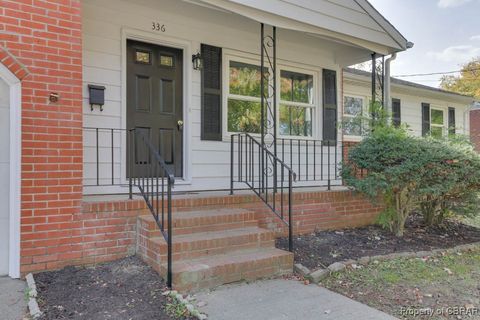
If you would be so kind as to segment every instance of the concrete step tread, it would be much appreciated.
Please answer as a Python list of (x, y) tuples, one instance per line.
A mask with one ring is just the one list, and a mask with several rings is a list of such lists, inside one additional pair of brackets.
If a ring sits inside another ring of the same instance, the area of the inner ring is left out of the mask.
[[(194, 272), (216, 267), (262, 260), (293, 255), (293, 253), (272, 247), (274, 248), (248, 249), (229, 252), (225, 254), (214, 255), (191, 260), (173, 261), (173, 267), (174, 273), (190, 272)], [(166, 267), (166, 264), (161, 266)]]
[[(184, 243), (196, 241), (210, 240), (228, 238), (249, 235), (254, 234), (263, 235), (274, 234), (274, 232), (267, 229), (262, 228), (258, 227), (244, 227), (242, 228), (230, 229), (226, 230), (214, 231), (202, 232), (180, 235), (175, 235), (172, 237), (174, 243)], [(160, 244), (166, 243), (162, 235), (148, 239), (154, 242)]]

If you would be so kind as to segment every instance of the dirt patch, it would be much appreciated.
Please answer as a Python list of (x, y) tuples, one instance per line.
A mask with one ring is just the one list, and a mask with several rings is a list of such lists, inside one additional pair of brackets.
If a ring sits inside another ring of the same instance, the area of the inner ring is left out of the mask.
[[(334, 262), (352, 259), (356, 259), (366, 256), (383, 255), (397, 252), (414, 251), (425, 251), (444, 248), (450, 248), (458, 245), (471, 243), (480, 241), (480, 229), (454, 221), (447, 222), (444, 227), (426, 227), (423, 223), (421, 217), (414, 215), (407, 222), (404, 238), (399, 238), (388, 231), (376, 226), (371, 226), (362, 228), (348, 229), (340, 231), (320, 231), (312, 234), (294, 237), (295, 261), (301, 263), (312, 270), (318, 268), (327, 266)], [(276, 246), (283, 249), (288, 249), (288, 238), (279, 238)]]
[(336, 274), (321, 282), (325, 287), (336, 292), (402, 319), (480, 319), (480, 251), (435, 256), (427, 259), (415, 258), (384, 261), (354, 270), (348, 268), (346, 272)]
[(168, 301), (161, 293), (166, 290), (165, 284), (158, 274), (136, 257), (132, 257), (91, 267), (68, 267), (59, 271), (41, 273), (34, 276), (39, 292), (39, 303), (41, 311), (45, 313), (43, 319), (87, 319), (91, 320), (116, 319), (173, 319), (165, 311)]

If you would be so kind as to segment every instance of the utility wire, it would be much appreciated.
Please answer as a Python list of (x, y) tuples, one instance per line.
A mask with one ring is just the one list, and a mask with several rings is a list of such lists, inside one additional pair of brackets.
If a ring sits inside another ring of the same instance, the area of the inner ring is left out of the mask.
[(480, 68), (472, 68), (474, 69), (469, 69), (453, 71), (441, 72), (428, 73), (418, 74), (411, 74), (395, 75), (392, 77), (398, 77), (396, 78), (403, 77), (411, 77), (420, 76), (439, 75), (452, 74), (461, 72), (478, 71), (480, 70)]

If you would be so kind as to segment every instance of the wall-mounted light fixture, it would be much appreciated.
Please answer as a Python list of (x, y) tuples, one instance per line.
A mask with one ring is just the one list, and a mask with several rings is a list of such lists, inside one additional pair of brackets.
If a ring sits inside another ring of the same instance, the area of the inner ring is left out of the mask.
[(49, 95), (49, 101), (52, 103), (57, 103), (59, 100), (60, 96), (59, 94), (55, 92), (51, 92)]
[(99, 105), (100, 107), (100, 111), (103, 111), (103, 106), (105, 103), (105, 95), (104, 90), (105, 92), (105, 88), (104, 86), (92, 85), (88, 85), (89, 93), (89, 102), (91, 107), (91, 111), (93, 111), (93, 106), (95, 105)]
[(201, 70), (203, 67), (203, 61), (202, 57), (200, 53), (196, 53), (198, 54), (192, 55), (192, 59), (193, 69), (196, 70)]

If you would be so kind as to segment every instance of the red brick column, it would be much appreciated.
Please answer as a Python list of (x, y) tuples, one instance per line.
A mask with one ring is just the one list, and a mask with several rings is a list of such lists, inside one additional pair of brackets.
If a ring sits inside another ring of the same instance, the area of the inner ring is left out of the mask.
[(475, 110), (470, 112), (470, 135), (471, 141), (475, 147), (476, 151), (480, 153), (480, 110)]
[[(72, 230), (78, 222), (74, 222), (74, 215), (80, 212), (82, 193), (82, 44), (80, 0), (0, 0), (0, 52), (0, 61), (22, 80), (22, 152), (21, 247), (21, 273), (55, 268), (59, 262), (73, 258), (70, 252), (72, 247), (80, 244), (81, 240)], [(58, 101), (50, 101), (49, 97), (52, 92), (59, 95)]]

